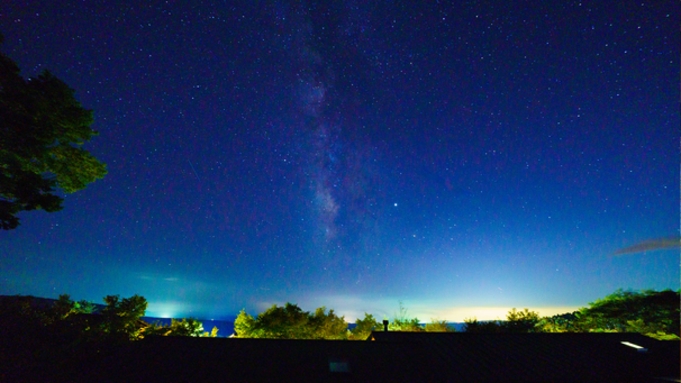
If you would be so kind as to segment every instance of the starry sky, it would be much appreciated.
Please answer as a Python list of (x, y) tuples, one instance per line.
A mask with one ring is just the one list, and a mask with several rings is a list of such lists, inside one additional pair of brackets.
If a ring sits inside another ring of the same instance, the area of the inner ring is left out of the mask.
[(61, 293), (98, 302), (107, 294), (142, 295), (149, 301), (148, 315), (164, 317), (230, 318), (243, 308), (254, 315), (273, 304), (296, 303), (306, 311), (324, 305), (352, 320), (366, 312), (391, 317), (403, 302), (410, 316), (451, 320), (503, 318), (510, 307), (528, 307), (546, 315), (571, 311), (618, 289), (680, 288), (679, 249), (617, 252), (650, 239), (679, 236), (679, 2), (360, 1), (61, 1), (9, 0), (0, 5), (0, 31), (6, 39), (0, 50), (17, 62), (26, 78), (47, 69), (75, 89), (78, 100), (95, 114), (93, 128), (100, 133), (85, 147), (108, 166), (108, 176), (77, 193), (66, 195), (62, 212), (22, 212), (20, 228), (0, 233), (0, 293), (56, 297)]

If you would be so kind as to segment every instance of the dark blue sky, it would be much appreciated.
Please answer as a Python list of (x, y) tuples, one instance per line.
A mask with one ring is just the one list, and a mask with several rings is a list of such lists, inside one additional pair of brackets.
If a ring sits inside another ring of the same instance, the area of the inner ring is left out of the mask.
[(501, 317), (511, 307), (528, 307), (546, 313), (569, 311), (621, 288), (680, 288), (678, 249), (612, 256), (619, 249), (645, 240), (679, 234), (679, 6), (678, 2), (627, 3), (558, 1), (532, 2), (431, 2), (355, 1), (306, 3), (258, 1), (196, 2), (195, 6), (165, 2), (7, 1), (0, 8), (0, 32), (6, 36), (2, 51), (17, 62), (27, 77), (48, 69), (76, 90), (77, 99), (96, 114), (93, 127), (101, 133), (86, 148), (108, 165), (109, 175), (80, 192), (67, 196), (61, 213), (23, 213), (19, 229), (0, 233), (0, 294), (27, 294), (54, 297), (61, 293), (98, 302), (107, 294), (141, 294), (149, 300), (149, 315), (218, 318), (236, 315), (242, 307), (255, 314), (273, 303), (295, 302), (308, 311), (324, 304), (352, 320), (366, 311), (378, 316), (394, 314), (400, 301), (422, 320)]

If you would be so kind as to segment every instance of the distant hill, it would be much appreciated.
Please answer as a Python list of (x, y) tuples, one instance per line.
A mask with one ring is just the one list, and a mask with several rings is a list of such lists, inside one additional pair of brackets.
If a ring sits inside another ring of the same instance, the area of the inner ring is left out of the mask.
[[(22, 299), (30, 299), (31, 306), (37, 309), (48, 309), (52, 307), (57, 301), (57, 299), (37, 297), (29, 295), (0, 295), (0, 303), (7, 303), (12, 301), (16, 301)], [(95, 308), (95, 312), (100, 312), (106, 305), (91, 302)]]

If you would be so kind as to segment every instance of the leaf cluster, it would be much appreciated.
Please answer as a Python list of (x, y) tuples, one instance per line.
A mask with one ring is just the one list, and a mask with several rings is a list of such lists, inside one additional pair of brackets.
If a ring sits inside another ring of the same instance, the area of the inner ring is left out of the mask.
[(82, 189), (88, 184), (104, 177), (107, 172), (106, 166), (81, 147), (98, 133), (90, 128), (93, 121), (93, 114), (91, 110), (84, 109), (76, 99), (74, 90), (47, 71), (36, 77), (25, 80), (20, 74), (18, 66), (8, 57), (0, 53), (0, 228), (7, 230), (15, 228), (19, 225), (18, 212), (38, 209), (53, 212), (61, 209), (62, 198), (56, 193), (57, 187), (68, 194)]
[(590, 303), (588, 307), (580, 309), (574, 322), (574, 327), (579, 331), (587, 331), (638, 332), (660, 337), (659, 333), (679, 336), (681, 327), (680, 318), (681, 295), (679, 291), (666, 290), (660, 291), (649, 290), (639, 291), (627, 291), (620, 289), (614, 293)]
[(540, 321), (539, 314), (526, 308), (521, 311), (517, 311), (515, 307), (507, 313), (506, 321), (497, 320), (489, 321), (479, 321), (475, 318), (468, 318), (464, 320), (464, 331), (474, 333), (522, 333), (537, 332), (537, 325)]
[(475, 319), (466, 319), (464, 327), (466, 332), (484, 332), (491, 333), (514, 332), (547, 332), (551, 333), (574, 332), (637, 332), (658, 339), (679, 339), (679, 333), (681, 328), (680, 317), (681, 295), (679, 291), (666, 290), (662, 291), (647, 290), (641, 291), (627, 291), (620, 289), (614, 293), (590, 303), (589, 306), (574, 312), (540, 318), (538, 313), (525, 309), (519, 312), (514, 308), (507, 315), (506, 321), (497, 320), (480, 322)]
[(362, 319), (358, 318), (355, 322), (355, 326), (350, 332), (348, 338), (351, 340), (366, 340), (373, 331), (381, 328), (382, 324), (377, 321), (372, 314), (365, 313)]
[(402, 302), (400, 300), (399, 305), (399, 311), (394, 316), (393, 320), (389, 324), (388, 330), (393, 331), (420, 332), (425, 330), (420, 324), (419, 319), (415, 317), (410, 319), (408, 315), (408, 310), (404, 307)]
[(312, 313), (304, 311), (295, 304), (287, 303), (282, 307), (274, 305), (254, 318), (243, 310), (239, 313), (235, 321), (235, 332), (238, 337), (249, 338), (300, 339), (333, 339), (338, 340), (347, 339), (347, 324), (343, 316), (339, 317), (331, 310), (327, 311), (325, 307), (318, 308)]
[(47, 344), (76, 344), (84, 342), (115, 341), (123, 341), (140, 339), (142, 331), (148, 325), (140, 319), (144, 315), (147, 305), (146, 299), (138, 295), (122, 299), (116, 295), (104, 297), (106, 305), (100, 312), (96, 312), (96, 308), (93, 303), (85, 301), (74, 302), (68, 294), (61, 294), (59, 299), (50, 304), (45, 304), (45, 300), (32, 297), (12, 297), (12, 299), (3, 299), (0, 303), (1, 318), (5, 328), (22, 328), (22, 332), (32, 333)]
[(158, 323), (153, 323), (143, 330), (144, 336), (178, 336), (201, 337), (217, 337), (218, 328), (214, 326), (211, 332), (204, 332), (203, 323), (197, 319), (193, 318), (184, 318), (182, 319), (171, 319), (170, 325), (164, 326)]
[(448, 325), (446, 320), (440, 320), (436, 318), (432, 318), (430, 323), (426, 323), (424, 330), (427, 332), (455, 332), (454, 328)]
[(576, 310), (576, 312), (560, 314), (549, 317), (542, 317), (535, 327), (538, 332), (555, 333), (574, 332), (577, 330), (576, 325), (576, 321), (578, 313)]
[(102, 310), (103, 322), (102, 331), (112, 337), (118, 337), (132, 340), (140, 338), (141, 331), (147, 325), (141, 319), (145, 312), (147, 307), (147, 302), (144, 297), (137, 295), (127, 298), (120, 299), (119, 295), (110, 295), (103, 298), (107, 306)]

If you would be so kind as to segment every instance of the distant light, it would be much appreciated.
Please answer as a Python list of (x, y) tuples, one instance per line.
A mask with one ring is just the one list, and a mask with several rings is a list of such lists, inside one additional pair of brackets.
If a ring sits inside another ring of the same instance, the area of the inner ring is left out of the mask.
[(394, 206), (396, 207), (399, 205), (396, 203), (394, 203)]
[(150, 301), (146, 312), (147, 316), (151, 317), (167, 319), (180, 317), (181, 313), (185, 311), (183, 308), (183, 304), (178, 302), (172, 301)]
[(641, 352), (645, 352), (649, 351), (647, 349), (643, 347), (632, 343), (627, 341), (622, 341), (621, 343), (627, 346), (637, 349), (637, 351)]

